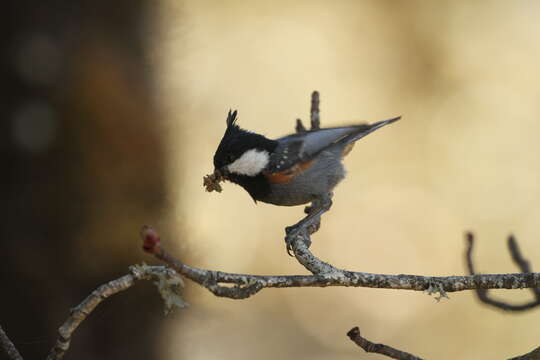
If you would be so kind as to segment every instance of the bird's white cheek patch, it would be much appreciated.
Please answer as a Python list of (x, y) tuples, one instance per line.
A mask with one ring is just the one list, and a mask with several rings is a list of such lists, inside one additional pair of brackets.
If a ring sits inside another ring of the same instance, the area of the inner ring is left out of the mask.
[(260, 150), (252, 149), (247, 151), (240, 157), (230, 164), (227, 167), (230, 172), (242, 175), (253, 176), (258, 175), (267, 165), (269, 161), (269, 153), (264, 150)]

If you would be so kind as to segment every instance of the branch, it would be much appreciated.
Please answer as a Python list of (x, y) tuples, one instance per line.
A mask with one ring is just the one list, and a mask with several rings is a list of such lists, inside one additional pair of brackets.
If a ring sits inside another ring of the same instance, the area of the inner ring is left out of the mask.
[[(422, 358), (416, 356), (384, 344), (377, 344), (370, 341), (361, 336), (360, 331), (358, 327), (355, 327), (347, 333), (348, 337), (366, 352), (377, 353), (398, 360), (422, 360)], [(540, 346), (531, 352), (524, 355), (512, 358), (507, 360), (540, 360)]]
[[(168, 253), (161, 245), (161, 241), (157, 231), (150, 227), (144, 226), (141, 232), (144, 250), (172, 267), (180, 274), (199, 284), (218, 296), (240, 299), (248, 298), (265, 288), (314, 287), (340, 286), (361, 287), (423, 291), (443, 297), (449, 292), (453, 292), (477, 289), (516, 289), (540, 287), (540, 273), (516, 274), (487, 274), (479, 275), (438, 277), (413, 275), (395, 275), (377, 274), (339, 269), (322, 261), (313, 255), (300, 236), (292, 241), (292, 247), (295, 257), (314, 275), (262, 275), (238, 274), (197, 268), (185, 264)], [(233, 284), (228, 286), (223, 284)]]
[(70, 316), (59, 329), (59, 336), (56, 343), (47, 357), (47, 360), (61, 360), (69, 348), (72, 335), (78, 327), (103, 300), (115, 294), (128, 289), (134, 285), (136, 281), (141, 280), (159, 279), (164, 276), (176, 276), (173, 271), (161, 266), (131, 266), (129, 274), (100, 286), (95, 290), (80, 304), (71, 310)]
[(0, 325), (0, 342), (5, 353), (8, 357), (9, 359), (14, 360), (23, 360), (23, 358), (9, 338)]
[(394, 359), (403, 360), (423, 360), (419, 357), (417, 357), (409, 353), (404, 352), (383, 344), (379, 344), (373, 343), (366, 339), (360, 335), (360, 331), (358, 327), (355, 327), (346, 334), (349, 338), (365, 351), (369, 353), (377, 353)]
[[(488, 294), (488, 290), (485, 288), (480, 288), (476, 289), (476, 294), (479, 300), (484, 303), (497, 308), (507, 311), (522, 311), (531, 309), (540, 305), (540, 288), (536, 287), (531, 288), (536, 300), (523, 304), (510, 304), (491, 298)], [(522, 255), (516, 240), (513, 235), (510, 235), (508, 239), (508, 248), (513, 261), (519, 268), (522, 274), (532, 274), (529, 263)], [(472, 253), (474, 245), (474, 236), (471, 232), (466, 234), (467, 245), (466, 256), (465, 254), (468, 271), (471, 275), (475, 274), (474, 264), (472, 258)]]

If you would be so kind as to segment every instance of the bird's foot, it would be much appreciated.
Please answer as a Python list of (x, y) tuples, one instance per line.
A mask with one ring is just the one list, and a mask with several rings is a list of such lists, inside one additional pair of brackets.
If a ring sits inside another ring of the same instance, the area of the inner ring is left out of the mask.
[(291, 226), (285, 228), (286, 236), (285, 235), (286, 248), (288, 255), (292, 257), (293, 255), (293, 243), (299, 237), (302, 239), (298, 239), (305, 242), (308, 247), (311, 245), (311, 241), (309, 237), (309, 230), (305, 227), (299, 224)]
[(332, 203), (329, 198), (322, 207), (318, 202), (314, 203), (310, 206), (306, 206), (304, 210), (307, 216), (294, 225), (285, 228), (286, 235), (285, 240), (287, 248), (287, 253), (292, 257), (291, 251), (293, 250), (292, 243), (300, 236), (308, 248), (311, 244), (310, 235), (318, 231), (321, 224), (321, 215), (330, 208)]
[(308, 221), (299, 223), (285, 228), (286, 235), (285, 239), (288, 256), (294, 256), (290, 253), (293, 250), (292, 245), (293, 241), (298, 237), (302, 238), (301, 240), (305, 242), (308, 248), (311, 246), (311, 242), (310, 235), (314, 233), (319, 230), (321, 221), (320, 222), (320, 217), (317, 217)]

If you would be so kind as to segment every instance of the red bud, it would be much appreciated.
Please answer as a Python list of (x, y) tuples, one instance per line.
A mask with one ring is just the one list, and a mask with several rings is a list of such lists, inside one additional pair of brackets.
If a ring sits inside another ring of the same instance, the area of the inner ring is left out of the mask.
[(155, 229), (149, 226), (142, 226), (141, 233), (140, 233), (143, 240), (143, 250), (146, 252), (155, 254), (159, 251), (160, 243), (160, 239), (159, 235)]

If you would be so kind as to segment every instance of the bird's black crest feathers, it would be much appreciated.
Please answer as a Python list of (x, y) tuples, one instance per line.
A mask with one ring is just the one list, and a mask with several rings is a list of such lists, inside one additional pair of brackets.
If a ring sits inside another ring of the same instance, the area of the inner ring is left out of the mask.
[(232, 110), (229, 110), (228, 115), (226, 121), (227, 127), (231, 127), (236, 124), (235, 123), (237, 119), (237, 110), (233, 110), (235, 111), (233, 113)]

